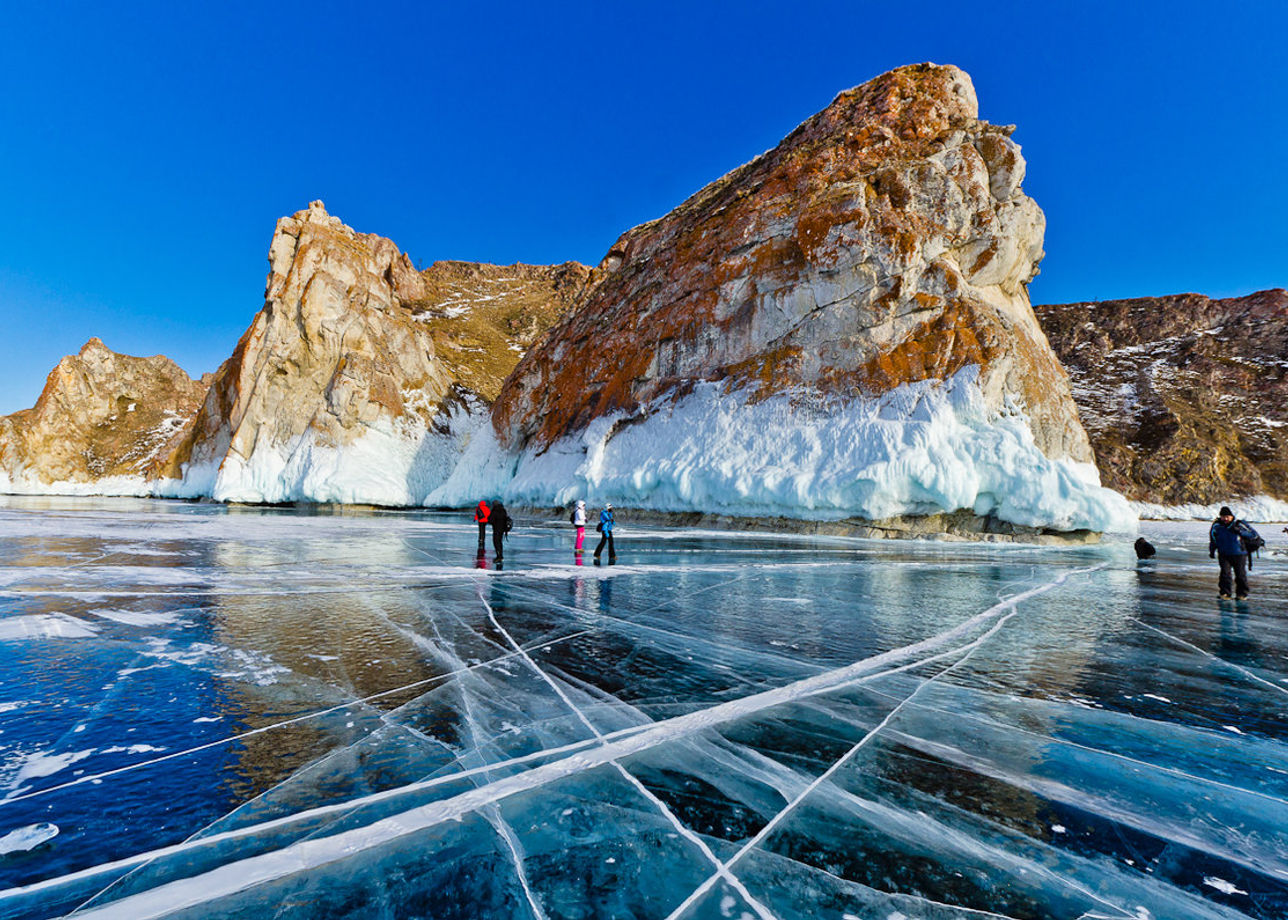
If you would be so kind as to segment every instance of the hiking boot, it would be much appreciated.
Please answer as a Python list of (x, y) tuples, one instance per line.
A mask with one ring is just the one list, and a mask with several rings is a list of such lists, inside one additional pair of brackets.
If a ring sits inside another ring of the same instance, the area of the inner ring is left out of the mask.
[(1227, 600), (1232, 598), (1230, 594), (1226, 593), (1219, 594), (1219, 599)]
[(1235, 596), (1237, 600), (1245, 600), (1249, 597), (1248, 596), (1247, 594), (1239, 594)]

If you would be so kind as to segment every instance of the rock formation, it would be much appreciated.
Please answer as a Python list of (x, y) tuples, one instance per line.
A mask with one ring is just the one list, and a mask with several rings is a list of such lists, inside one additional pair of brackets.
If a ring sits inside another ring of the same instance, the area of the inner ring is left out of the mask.
[(1288, 291), (1276, 289), (1236, 298), (1214, 300), (1197, 294), (1040, 306), (1034, 309), (1052, 344), (1072, 377), (1074, 394), (1106, 484), (1137, 501), (1169, 505), (1226, 503), (1236, 496), (1266, 495), (1288, 502)]
[(842, 94), (772, 150), (701, 190), (665, 217), (624, 233), (598, 266), (584, 302), (522, 363), (496, 408), (496, 424), (505, 444), (548, 444), (609, 412), (633, 413), (662, 393), (684, 389), (697, 380), (722, 380), (767, 394), (801, 385), (836, 394), (881, 393), (908, 382), (946, 379), (966, 365), (982, 366), (981, 385), (992, 409), (1002, 410), (1008, 398), (1022, 400), (1040, 447), (1051, 456), (1091, 461), (1090, 450), (1069, 396), (1067, 381), (1029, 307), (1026, 286), (1042, 257), (1043, 214), (1020, 189), (1026, 165), (1007, 128), (980, 123), (972, 81), (958, 68), (921, 65), (901, 68)]
[(588, 269), (575, 263), (552, 267), (436, 263), (423, 273), (387, 238), (355, 232), (316, 203), (279, 222), (270, 248), (265, 305), (219, 372), (187, 438), (162, 470), (172, 481), (160, 491), (238, 501), (312, 500), (416, 505), (447, 475), (471, 429), (525, 349), (548, 328), (582, 286)]
[(143, 482), (152, 476), (187, 430), (210, 384), (209, 377), (196, 382), (165, 356), (137, 357), (118, 354), (93, 337), (76, 354), (63, 358), (50, 374), (35, 407), (0, 418), (0, 490), (19, 492), (144, 492)]
[[(746, 510), (796, 506), (807, 512), (881, 514), (947, 512), (963, 506), (1031, 524), (1050, 516), (1027, 500), (990, 491), (1011, 489), (1019, 466), (1061, 465), (1057, 488), (1097, 503), (1051, 521), (1060, 528), (1108, 514), (1091, 468), (1092, 452), (1071, 398), (1068, 380), (1034, 316), (1025, 287), (1042, 259), (1043, 214), (1020, 189), (1026, 166), (1009, 128), (980, 122), (972, 81), (958, 68), (923, 64), (898, 69), (842, 94), (773, 149), (697, 192), (668, 215), (624, 233), (594, 271), (581, 301), (521, 362), (502, 391), (492, 414), (498, 443), (517, 457), (514, 490), (534, 500), (584, 452), (576, 471), (588, 490), (680, 510), (700, 505), (714, 492), (748, 496)], [(675, 447), (695, 455), (637, 469), (611, 484), (602, 471), (613, 440), (645, 422), (654, 439), (680, 436), (659, 419), (694, 398), (705, 402), (703, 424), (737, 429), (782, 425), (781, 443), (744, 441), (739, 451), (778, 453), (786, 484), (773, 495), (711, 468), (701, 435)], [(1026, 457), (1006, 475), (985, 483), (976, 475), (991, 453)], [(1012, 426), (1007, 446), (968, 440), (1000, 420)], [(794, 445), (795, 414), (809, 417), (807, 440), (827, 440), (822, 456), (811, 446)], [(892, 434), (871, 421), (876, 417), (928, 423)], [(852, 440), (889, 442), (860, 453), (834, 433), (843, 421)], [(531, 462), (555, 446), (566, 460), (541, 470)], [(782, 418), (760, 404), (782, 398), (791, 404)], [(966, 419), (968, 431), (944, 432)], [(828, 465), (827, 482), (815, 474)]]
[(96, 339), (57, 365), (36, 407), (0, 419), (0, 491), (152, 494), (256, 502), (305, 500), (415, 505), (447, 476), (523, 352), (547, 330), (583, 287), (590, 269), (572, 262), (559, 266), (502, 266), (444, 261), (421, 271), (387, 238), (355, 232), (316, 203), (279, 222), (271, 244), (264, 306), (220, 370), (195, 383), (167, 358), (136, 358), (114, 354)]

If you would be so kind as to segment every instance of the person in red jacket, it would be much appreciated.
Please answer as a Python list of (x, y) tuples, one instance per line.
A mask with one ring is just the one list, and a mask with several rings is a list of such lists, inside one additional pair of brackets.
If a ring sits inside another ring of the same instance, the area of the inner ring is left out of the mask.
[(483, 552), (485, 548), (485, 541), (486, 531), (490, 515), (490, 509), (485, 500), (480, 500), (473, 519), (478, 524), (478, 543), (477, 548), (479, 552)]

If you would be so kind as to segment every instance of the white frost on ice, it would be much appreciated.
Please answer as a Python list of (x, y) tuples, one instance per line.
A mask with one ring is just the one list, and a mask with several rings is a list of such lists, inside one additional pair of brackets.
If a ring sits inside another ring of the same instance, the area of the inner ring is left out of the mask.
[(178, 612), (143, 612), (123, 610), (103, 609), (96, 609), (91, 612), (96, 616), (125, 625), (144, 627), (162, 625), (175, 622), (179, 617)]
[(96, 635), (97, 631), (92, 625), (65, 614), (33, 614), (0, 619), (0, 641), (51, 638), (87, 638)]
[(1218, 877), (1207, 876), (1203, 879), (1204, 884), (1209, 886), (1228, 895), (1238, 894), (1247, 896), (1247, 892), (1238, 888), (1231, 883)]
[(17, 767), (8, 783), (9, 789), (17, 789), (29, 780), (41, 778), (55, 774), (71, 765), (92, 755), (95, 751), (91, 750), (54, 754), (46, 752), (39, 752), (27, 755), (19, 755), (20, 759), (7, 761), (4, 766), (10, 769)]
[(11, 831), (0, 838), (0, 855), (31, 850), (52, 839), (60, 833), (59, 827), (51, 823), (43, 822), (26, 826)]
[(985, 408), (974, 368), (967, 368), (943, 384), (929, 381), (905, 385), (876, 398), (835, 401), (785, 393), (757, 402), (717, 384), (703, 384), (673, 404), (664, 398), (638, 419), (607, 417), (594, 420), (583, 433), (557, 442), (545, 451), (509, 454), (499, 448), (486, 428), (475, 438), (451, 477), (425, 500), (430, 505), (463, 506), (491, 493), (521, 505), (562, 505), (579, 498), (637, 508), (824, 519), (858, 516), (874, 519), (968, 509), (1026, 526), (1134, 533), (1137, 519), (1121, 495), (1101, 487), (1093, 465), (1048, 458), (1036, 447), (1027, 421), (1020, 415), (991, 415)]

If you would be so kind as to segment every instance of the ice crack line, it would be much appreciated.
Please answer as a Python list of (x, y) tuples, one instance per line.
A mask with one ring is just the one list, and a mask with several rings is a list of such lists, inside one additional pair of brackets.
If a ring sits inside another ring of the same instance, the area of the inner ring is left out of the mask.
[[(917, 686), (913, 692), (899, 702), (887, 715), (823, 773), (802, 790), (796, 797), (774, 816), (726, 862), (719, 865), (728, 872), (745, 856), (758, 846), (816, 789), (822, 785), (859, 751), (884, 730), (900, 711), (911, 704), (926, 688), (966, 663), (977, 650), (1003, 627), (1019, 611), (1013, 605), (1011, 611), (997, 621), (987, 631), (963, 647), (965, 653), (959, 660)], [(677, 920), (694, 904), (723, 876), (719, 871), (708, 878), (668, 915), (667, 920)], [(1059, 880), (1096, 902), (1129, 916), (1125, 911), (1090, 890), (1067, 879)]]
[(1261, 677), (1247, 668), (1227, 660), (1166, 631), (1143, 621), (1135, 617), (1130, 617), (1132, 621), (1165, 637), (1173, 642), (1198, 652), (1237, 671), (1252, 680), (1265, 685), (1281, 693), (1288, 693), (1288, 689), (1273, 682)]
[(912, 693), (901, 701), (876, 725), (825, 771), (811, 782), (790, 802), (772, 818), (726, 862), (718, 863), (718, 871), (710, 876), (667, 916), (667, 920), (677, 920), (745, 856), (767, 838), (804, 799), (825, 782), (870, 741), (879, 734), (894, 717), (929, 685), (966, 662), (982, 643), (995, 634), (1017, 612), (1013, 607), (1011, 612), (994, 623), (990, 629), (966, 646), (966, 653), (956, 662), (917, 686)]
[[(701, 853), (717, 868), (713, 878), (722, 878), (741, 895), (763, 920), (774, 920), (773, 914), (747, 891), (739, 879), (723, 867), (719, 859), (703, 840), (680, 820), (669, 807), (621, 764), (615, 759), (608, 762), (613, 767), (648, 800), (653, 803), (678, 832), (698, 848)], [(499, 622), (492, 607), (484, 597), (480, 586), (478, 593), (479, 599), (487, 611), (491, 623), (531, 668), (556, 694), (603, 746), (605, 737), (546, 671), (540, 667), (532, 657), (522, 649), (513, 637)]]
[[(918, 642), (776, 688), (642, 727), (608, 734), (597, 748), (589, 741), (532, 753), (485, 769), (494, 770), (564, 753), (568, 756), (481, 787), (327, 837), (305, 839), (269, 853), (238, 860), (192, 878), (182, 879), (113, 903), (85, 916), (117, 916), (131, 920), (155, 917), (338, 860), (474, 812), (488, 804), (539, 787), (680, 738), (787, 703), (873, 679), (949, 654), (944, 648), (985, 626), (1019, 603), (1058, 587), (1070, 578), (1103, 569), (1105, 564), (1066, 571), (1054, 580), (1007, 599), (949, 629)], [(336, 804), (321, 806), (260, 824), (132, 856), (26, 886), (0, 891), (1, 902), (205, 846), (220, 844), (330, 814), (386, 800), (464, 778), (482, 769), (458, 773)]]
[[(492, 666), (502, 661), (517, 657), (517, 653), (509, 652), (490, 660), (470, 665), (465, 668), (428, 678), (365, 697), (223, 738), (200, 745), (99, 773), (85, 775), (70, 781), (19, 795), (8, 796), (0, 800), (0, 806), (46, 795), (60, 790), (155, 765), (160, 763), (242, 740), (251, 736), (268, 732), (368, 703), (381, 698), (452, 678), (471, 671)], [(589, 633), (590, 629), (555, 638), (535, 646), (534, 650), (558, 644)]]

